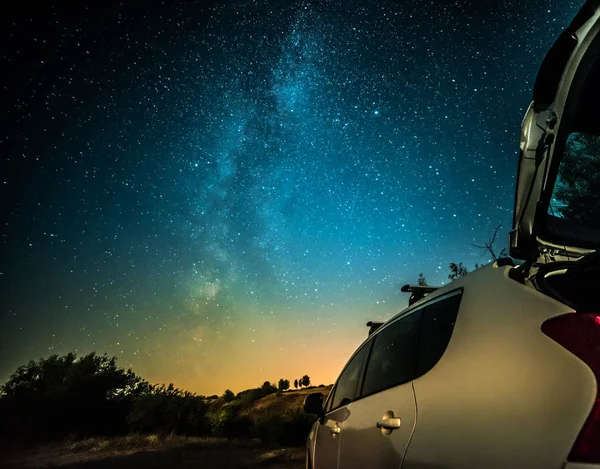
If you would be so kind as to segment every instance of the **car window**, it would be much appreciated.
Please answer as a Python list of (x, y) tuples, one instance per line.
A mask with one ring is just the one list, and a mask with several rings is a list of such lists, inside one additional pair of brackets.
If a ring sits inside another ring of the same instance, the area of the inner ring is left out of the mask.
[(326, 404), (325, 402), (324, 408), (325, 412), (329, 412), (332, 408), (333, 401), (333, 397), (335, 393), (336, 387), (334, 386), (327, 397)]
[(457, 317), (462, 297), (462, 292), (442, 300), (435, 302), (430, 305), (425, 307), (422, 312), (423, 316), (420, 337), (417, 376), (421, 376), (431, 370), (437, 363), (445, 352), (453, 332)]
[(367, 342), (350, 361), (340, 376), (335, 386), (333, 395), (332, 404), (329, 410), (332, 410), (336, 408), (347, 404), (354, 400), (358, 394), (358, 386), (364, 363), (367, 357), (370, 346), (370, 342)]
[(545, 226), (551, 236), (570, 246), (582, 245), (590, 247), (597, 244), (600, 236), (600, 192), (598, 188), (600, 181), (600, 123), (597, 117), (597, 111), (600, 104), (600, 93), (597, 86), (600, 79), (600, 36), (597, 36), (588, 50), (582, 58), (570, 92), (570, 97), (566, 106), (555, 145), (553, 161), (560, 161), (555, 183), (549, 203)]
[(422, 310), (418, 310), (394, 322), (374, 336), (374, 344), (367, 365), (362, 395), (367, 395), (410, 381), (415, 377), (417, 362), (417, 355), (421, 314)]

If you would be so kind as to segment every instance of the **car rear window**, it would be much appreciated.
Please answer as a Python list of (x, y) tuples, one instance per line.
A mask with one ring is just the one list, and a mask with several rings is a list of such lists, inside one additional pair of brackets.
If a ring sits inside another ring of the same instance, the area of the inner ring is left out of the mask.
[(462, 292), (457, 292), (451, 296), (426, 306), (422, 311), (422, 320), (419, 345), (418, 362), (416, 377), (423, 375), (429, 371), (436, 365), (443, 355), (448, 345), (453, 332), (461, 302)]
[(374, 336), (374, 344), (367, 363), (367, 367), (363, 386), (362, 395), (369, 395), (387, 388), (407, 382), (413, 379), (416, 372), (420, 322), (422, 310), (418, 310), (394, 322)]

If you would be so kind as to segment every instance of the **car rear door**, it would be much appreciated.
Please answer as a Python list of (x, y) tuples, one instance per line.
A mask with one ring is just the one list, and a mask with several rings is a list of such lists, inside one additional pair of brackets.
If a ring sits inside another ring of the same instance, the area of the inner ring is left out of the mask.
[(420, 469), (426, 467), (435, 468), (450, 467), (448, 454), (443, 451), (448, 448), (459, 448), (464, 442), (460, 442), (459, 435), (464, 422), (447, 419), (444, 412), (440, 412), (440, 407), (447, 409), (456, 409), (460, 404), (455, 398), (457, 392), (468, 399), (468, 395), (462, 388), (463, 384), (460, 379), (453, 382), (443, 378), (445, 369), (444, 358), (448, 359), (447, 350), (454, 334), (463, 296), (463, 289), (456, 289), (433, 299), (423, 306), (420, 332), (417, 370), (413, 385), (419, 416), (419, 420), (411, 440), (411, 444), (403, 460), (403, 469)]
[(416, 423), (416, 407), (413, 389), (411, 382), (417, 369), (417, 352), (421, 315), (420, 310), (410, 312), (377, 330), (369, 340), (373, 343), (367, 363), (362, 386), (358, 398), (347, 406), (347, 411), (341, 428), (342, 436), (340, 444), (338, 467), (345, 469), (365, 469), (369, 468), (388, 469), (398, 469), (401, 465)]

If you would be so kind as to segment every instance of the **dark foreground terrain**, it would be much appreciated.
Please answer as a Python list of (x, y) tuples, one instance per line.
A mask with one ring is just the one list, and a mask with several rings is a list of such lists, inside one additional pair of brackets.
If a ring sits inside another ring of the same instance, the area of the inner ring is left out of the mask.
[(0, 452), (0, 467), (13, 469), (36, 468), (93, 469), (104, 469), (147, 468), (151, 469), (182, 468), (255, 468), (282, 469), (299, 469), (304, 467), (305, 450), (301, 448), (279, 448), (267, 446), (256, 441), (228, 441), (224, 439), (171, 436), (161, 438), (155, 435), (131, 435), (114, 438), (93, 438), (75, 441), (65, 441), (36, 446), (25, 446), (2, 444)]

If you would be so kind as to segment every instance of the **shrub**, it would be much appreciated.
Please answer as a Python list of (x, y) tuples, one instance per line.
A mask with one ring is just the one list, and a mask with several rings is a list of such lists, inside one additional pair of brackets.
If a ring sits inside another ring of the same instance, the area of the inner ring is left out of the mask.
[(251, 420), (246, 417), (238, 416), (239, 407), (239, 403), (233, 403), (209, 412), (207, 416), (210, 427), (210, 434), (215, 437), (236, 438), (242, 438), (249, 435), (249, 430), (251, 426)]
[(240, 404), (238, 405), (246, 406), (259, 399), (267, 395), (277, 392), (277, 388), (271, 385), (267, 386), (263, 385), (263, 387), (259, 388), (249, 389), (241, 392), (236, 395), (236, 401)]
[(222, 399), (223, 397), (224, 402), (230, 402), (234, 400), (235, 399), (235, 395), (234, 394), (231, 390), (227, 389), (223, 394)]
[(206, 417), (207, 406), (204, 402), (203, 398), (188, 392), (184, 392), (174, 387), (171, 383), (169, 386), (152, 387), (148, 393), (140, 396), (134, 401), (131, 412), (127, 419), (131, 431), (145, 433), (158, 433), (164, 435), (172, 433), (176, 434), (205, 435), (209, 433), (209, 424)]
[(146, 391), (148, 383), (138, 377), (131, 371), (117, 367), (115, 357), (99, 356), (91, 353), (78, 359), (75, 354), (70, 353), (61, 357), (54, 355), (48, 358), (30, 362), (26, 365), (18, 368), (0, 390), (0, 430), (4, 435), (39, 438), (60, 437), (70, 434), (82, 436), (117, 434), (127, 432), (126, 418), (136, 396)]
[[(258, 437), (265, 442), (283, 445), (302, 445), (315, 418), (304, 414), (299, 410), (291, 412), (269, 411), (254, 419), (239, 414), (240, 409), (269, 394), (283, 392), (267, 381), (261, 387), (244, 391), (235, 395), (228, 389), (220, 399), (216, 396), (200, 396), (169, 386), (153, 386), (130, 371), (126, 371), (116, 366), (116, 358), (91, 354), (79, 358), (72, 354), (61, 357), (55, 355), (20, 367), (0, 389), (0, 436), (47, 438), (69, 436), (73, 438), (121, 434), (129, 432), (160, 434), (210, 435), (232, 439)], [(281, 388), (288, 387), (283, 379)]]
[(252, 434), (252, 428), (254, 423), (250, 417), (237, 415), (226, 421), (223, 430), (223, 437), (230, 439), (237, 439), (250, 438)]
[(265, 413), (258, 417), (254, 423), (253, 434), (265, 443), (274, 443), (285, 446), (301, 446), (305, 444), (309, 431), (316, 419), (316, 417), (305, 414), (299, 409), (289, 413), (282, 413), (273, 411)]

